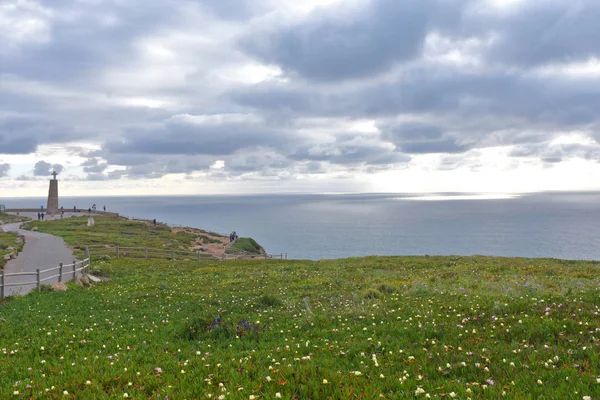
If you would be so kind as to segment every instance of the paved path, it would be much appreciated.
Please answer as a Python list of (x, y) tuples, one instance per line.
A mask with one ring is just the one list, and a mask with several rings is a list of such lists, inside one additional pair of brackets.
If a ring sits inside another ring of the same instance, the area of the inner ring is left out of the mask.
[[(34, 272), (38, 269), (42, 270), (59, 266), (60, 263), (67, 264), (72, 264), (75, 259), (72, 252), (65, 244), (63, 239), (47, 234), (19, 229), (20, 223), (8, 224), (2, 226), (3, 230), (9, 232), (16, 232), (25, 237), (25, 245), (22, 251), (15, 260), (9, 261), (5, 267), (5, 273)], [(6, 296), (17, 294), (25, 295), (37, 286), (34, 284), (24, 285), (11, 287), (7, 287), (5, 291)], [(6, 283), (32, 282), (36, 280), (36, 275), (29, 276), (7, 277)], [(72, 272), (68, 274), (67, 267), (63, 272), (63, 282), (73, 278)], [(56, 275), (58, 271), (41, 274), (41, 279), (49, 276)], [(50, 284), (57, 282), (58, 277), (43, 283)]]

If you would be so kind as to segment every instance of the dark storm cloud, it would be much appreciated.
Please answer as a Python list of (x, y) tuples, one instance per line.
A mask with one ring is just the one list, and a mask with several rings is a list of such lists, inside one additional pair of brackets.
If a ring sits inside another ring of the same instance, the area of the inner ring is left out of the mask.
[(402, 152), (410, 154), (447, 153), (462, 153), (470, 149), (470, 146), (458, 143), (456, 138), (446, 135), (440, 127), (426, 124), (412, 123), (396, 125), (387, 127), (385, 126), (380, 127), (383, 139), (388, 140), (395, 144)]
[(491, 60), (513, 65), (529, 66), (578, 61), (584, 61), (591, 57), (597, 57), (600, 53), (600, 43), (597, 39), (599, 32), (600, 2), (593, 0), (579, 0), (573, 1), (557, 0), (547, 1), (523, 1), (515, 12), (490, 14), (473, 22), (477, 27), (479, 31), (492, 31), (498, 36), (488, 55)]
[[(598, 159), (597, 146), (551, 146), (552, 139), (566, 132), (581, 131), (599, 140), (600, 83), (598, 75), (565, 73), (563, 63), (591, 61), (600, 57), (600, 3), (593, 0), (522, 1), (496, 9), (483, 0), (387, 0), (341, 1), (305, 14), (285, 11), (291, 0), (223, 0), (91, 1), (45, 0), (30, 14), (48, 26), (39, 36), (0, 48), (0, 154), (28, 154), (48, 143), (92, 143), (101, 149), (76, 151), (87, 160), (81, 166), (89, 179), (154, 178), (170, 174), (187, 174), (200, 171), (215, 175), (279, 177), (328, 172), (332, 169), (377, 171), (402, 166), (420, 154), (450, 154), (438, 166), (442, 169), (457, 168), (478, 149), (493, 146), (513, 146), (513, 157), (532, 156), (551, 164), (572, 158)], [(380, 133), (360, 134), (344, 131), (349, 121), (373, 121)], [(261, 81), (259, 69), (268, 66), (283, 73)], [(433, 36), (449, 41), (448, 49), (431, 45)], [(45, 164), (39, 170), (45, 177), (54, 166)], [(224, 161), (224, 168), (214, 168), (216, 161)], [(328, 122), (311, 125), (315, 119)]]
[(301, 146), (290, 157), (296, 160), (309, 161), (326, 161), (333, 164), (346, 165), (385, 165), (405, 163), (410, 161), (410, 157), (403, 154), (395, 148), (372, 138), (357, 136), (343, 135), (333, 142)]
[(229, 155), (239, 150), (261, 146), (279, 148), (292, 145), (302, 140), (298, 134), (280, 129), (276, 129), (261, 121), (255, 119), (251, 116), (226, 115), (200, 116), (180, 115), (169, 119), (156, 128), (137, 130), (129, 130), (121, 141), (111, 141), (106, 145), (105, 150), (112, 153), (178, 154), (189, 155)]
[(379, 118), (414, 113), (431, 113), (457, 115), (464, 118), (479, 118), (491, 116), (498, 118), (512, 117), (525, 119), (532, 123), (542, 122), (570, 126), (595, 122), (598, 118), (596, 110), (600, 107), (600, 92), (597, 86), (590, 86), (588, 81), (550, 76), (544, 77), (503, 72), (482, 73), (475, 75), (453, 68), (443, 72), (429, 68), (406, 72), (401, 79), (390, 82), (376, 83), (351, 91), (344, 89), (337, 91), (330, 88), (325, 91), (309, 91), (299, 86), (268, 83), (233, 91), (231, 97), (240, 104), (266, 112), (286, 112), (301, 116), (340, 116), (351, 115), (357, 118)]
[(102, 162), (101, 159), (97, 158), (90, 158), (80, 165), (84, 167), (84, 172), (91, 174), (96, 173), (101, 173), (105, 171), (108, 166), (107, 162)]
[(255, 15), (259, 12), (267, 9), (263, 1), (257, 0), (221, 0), (217, 1), (213, 0), (204, 0), (200, 2), (202, 6), (209, 10), (218, 17), (225, 19), (235, 19), (233, 20), (242, 19), (240, 20), (247, 19)]
[(2, 117), (0, 114), (0, 154), (28, 154), (36, 151), (39, 144), (46, 143), (63, 143), (77, 138), (79, 136), (71, 129), (67, 128), (62, 124), (49, 119), (38, 117)]
[(60, 164), (51, 164), (42, 160), (36, 163), (34, 167), (34, 171), (33, 172), (34, 176), (49, 176), (53, 172), (61, 173), (65, 167)]
[[(148, 2), (137, 0), (124, 2), (90, 2), (54, 1), (40, 3), (57, 17), (68, 16), (57, 22), (48, 16), (45, 20), (50, 26), (51, 40), (47, 43), (28, 47), (26, 51), (14, 52), (0, 64), (0, 72), (17, 75), (35, 80), (56, 82), (69, 81), (87, 76), (92, 76), (107, 66), (122, 62), (124, 55), (131, 51), (132, 40), (155, 31), (174, 22), (180, 6), (186, 5), (185, 1), (179, 4), (169, 1)], [(77, 18), (68, 18), (69, 15), (77, 15)]]
[(10, 165), (5, 163), (0, 163), (0, 178), (8, 176), (9, 171), (10, 169)]
[(333, 81), (370, 76), (388, 70), (396, 63), (415, 59), (421, 52), (428, 29), (432, 26), (442, 29), (448, 25), (455, 25), (463, 7), (469, 1), (431, 0), (372, 0), (345, 12), (343, 7), (332, 7), (323, 11), (313, 12), (309, 18), (293, 25), (281, 27), (272, 33), (269, 29), (257, 32), (241, 41), (241, 48), (265, 62), (279, 65), (286, 71), (299, 74), (304, 77), (321, 81)]

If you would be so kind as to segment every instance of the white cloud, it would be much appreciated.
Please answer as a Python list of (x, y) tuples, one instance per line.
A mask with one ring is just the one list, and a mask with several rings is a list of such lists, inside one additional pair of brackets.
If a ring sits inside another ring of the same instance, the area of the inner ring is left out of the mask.
[(48, 42), (51, 37), (51, 24), (52, 12), (35, 1), (23, 0), (18, 0), (0, 4), (0, 40), (4, 45), (0, 47), (0, 51), (14, 49), (21, 45), (28, 44), (42, 44)]

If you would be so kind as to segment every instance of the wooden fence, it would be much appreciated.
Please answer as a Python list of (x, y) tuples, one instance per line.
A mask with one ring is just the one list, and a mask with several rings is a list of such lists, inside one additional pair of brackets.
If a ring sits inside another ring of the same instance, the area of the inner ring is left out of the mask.
[[(30, 272), (8, 273), (4, 270), (0, 271), (0, 298), (4, 298), (6, 293), (5, 287), (15, 287), (32, 285), (36, 285), (36, 290), (39, 292), (43, 283), (58, 278), (58, 282), (63, 282), (63, 277), (68, 278), (67, 281), (71, 279), (75, 279), (78, 272), (89, 273), (90, 269), (90, 258), (87, 258), (82, 261), (75, 261), (71, 264), (64, 265), (62, 262), (59, 266), (42, 270), (38, 269), (34, 272)], [(15, 277), (35, 277), (34, 280), (26, 282), (16, 282), (8, 283), (9, 278), (13, 278)], [(57, 271), (57, 274), (41, 278), (42, 273), (43, 274), (51, 273)]]
[(168, 248), (160, 249), (144, 247), (122, 247), (118, 245), (112, 246), (107, 246), (95, 245), (95, 246), (85, 246), (86, 258), (100, 259), (104, 256), (113, 257), (118, 259), (121, 258), (158, 259), (176, 261), (190, 260), (201, 261), (236, 260), (237, 259), (287, 259), (287, 253), (275, 254), (269, 254), (262, 256), (258, 256), (246, 253), (232, 254), (224, 254), (219, 257), (199, 251), (184, 251)]

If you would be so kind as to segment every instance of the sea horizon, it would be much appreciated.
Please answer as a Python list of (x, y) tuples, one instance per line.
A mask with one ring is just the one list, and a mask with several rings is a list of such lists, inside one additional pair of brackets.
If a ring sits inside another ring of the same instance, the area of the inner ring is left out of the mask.
[[(182, 225), (226, 234), (236, 230), (240, 236), (254, 237), (269, 253), (288, 253), (290, 258), (312, 260), (375, 255), (481, 255), (575, 259), (600, 259), (600, 239), (590, 234), (600, 222), (600, 191), (552, 191), (483, 198), (475, 193), (470, 197), (462, 193), (441, 193), (418, 196), (414, 193), (304, 194), (216, 195), (122, 196), (62, 196), (60, 204), (69, 210), (73, 205), (86, 210), (95, 203), (99, 210), (103, 208), (129, 218), (152, 219), (174, 225)], [(9, 208), (37, 208), (44, 204), (44, 197), (30, 198), (0, 198), (0, 203)]]

